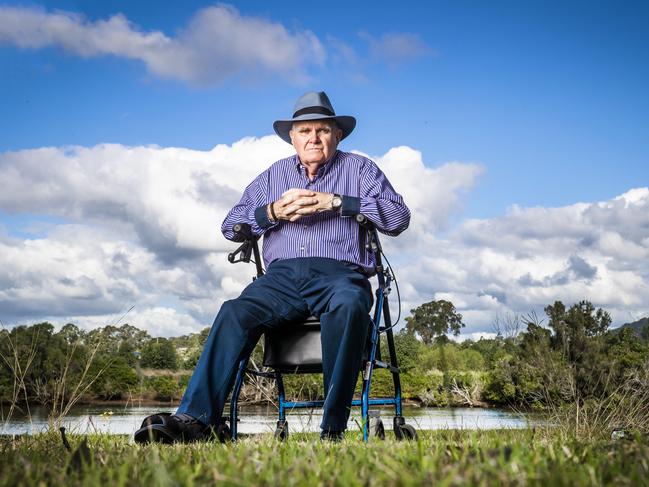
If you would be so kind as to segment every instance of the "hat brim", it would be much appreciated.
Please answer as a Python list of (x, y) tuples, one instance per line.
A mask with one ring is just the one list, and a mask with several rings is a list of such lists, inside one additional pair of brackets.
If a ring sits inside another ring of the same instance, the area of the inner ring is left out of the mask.
[(321, 114), (317, 114), (305, 114), (289, 120), (278, 120), (273, 123), (273, 127), (276, 133), (281, 139), (290, 144), (291, 144), (291, 141), (289, 133), (292, 128), (293, 123), (302, 121), (319, 120), (326, 120), (331, 119), (335, 120), (338, 126), (342, 131), (342, 136), (341, 140), (347, 137), (354, 130), (356, 123), (356, 119), (351, 116), (324, 116)]

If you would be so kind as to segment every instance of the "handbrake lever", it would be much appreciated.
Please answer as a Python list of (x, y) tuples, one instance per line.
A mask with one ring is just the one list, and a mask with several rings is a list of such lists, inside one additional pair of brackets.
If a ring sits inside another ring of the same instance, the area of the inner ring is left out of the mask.
[[(230, 263), (245, 262), (250, 262), (253, 249), (253, 241), (255, 241), (255, 237), (252, 232), (250, 225), (246, 223), (238, 223), (233, 226), (233, 232), (239, 241), (243, 240), (243, 243), (234, 251), (228, 254), (228, 260)], [(241, 254), (241, 258), (237, 259), (237, 254)]]
[(366, 249), (376, 254), (381, 252), (381, 247), (376, 233), (376, 229), (374, 225), (365, 215), (361, 214), (357, 214), (355, 218), (358, 224), (367, 231), (368, 237), (368, 241), (366, 245)]

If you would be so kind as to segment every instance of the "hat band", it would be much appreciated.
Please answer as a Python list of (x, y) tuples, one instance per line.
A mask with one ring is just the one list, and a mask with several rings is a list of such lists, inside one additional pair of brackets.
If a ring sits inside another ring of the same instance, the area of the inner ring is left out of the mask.
[(325, 107), (314, 106), (312, 107), (306, 107), (297, 111), (293, 114), (293, 118), (296, 118), (302, 115), (309, 114), (320, 114), (330, 116), (335, 116), (335, 113), (331, 110), (330, 110)]

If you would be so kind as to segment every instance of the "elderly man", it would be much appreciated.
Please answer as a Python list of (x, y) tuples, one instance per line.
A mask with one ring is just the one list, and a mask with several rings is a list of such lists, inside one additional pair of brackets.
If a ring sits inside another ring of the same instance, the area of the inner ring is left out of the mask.
[(234, 240), (233, 225), (247, 222), (255, 235), (263, 235), (263, 254), (267, 272), (244, 289), (240, 296), (223, 304), (212, 326), (209, 336), (176, 414), (149, 416), (135, 435), (135, 441), (194, 441), (208, 437), (212, 426), (219, 423), (225, 402), (234, 382), (239, 361), (249, 355), (263, 332), (312, 315), (320, 318), (325, 401), (321, 426), (323, 439), (341, 439), (346, 427), (369, 324), (372, 295), (367, 275), (373, 267), (373, 258), (360, 243), (360, 228), (353, 216), (360, 213), (366, 215), (382, 233), (395, 236), (407, 228), (411, 214), (403, 201), (374, 162), (362, 156), (337, 150), (339, 142), (351, 133), (357, 122), (352, 116), (337, 116), (325, 92), (308, 92), (297, 100), (292, 119), (275, 121), (274, 126), (277, 135), (295, 147), (296, 155), (275, 162), (246, 188), (240, 202), (226, 215), (221, 231), (230, 240)]

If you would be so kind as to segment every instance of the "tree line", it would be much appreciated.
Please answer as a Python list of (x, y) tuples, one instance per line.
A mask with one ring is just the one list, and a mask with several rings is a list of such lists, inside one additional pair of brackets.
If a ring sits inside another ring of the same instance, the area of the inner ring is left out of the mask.
[(538, 408), (542, 409), (567, 403), (583, 403), (591, 399), (605, 397), (619, 391), (620, 387), (649, 370), (649, 323), (639, 330), (627, 326), (610, 330), (611, 317), (604, 309), (597, 309), (588, 301), (581, 301), (567, 308), (560, 300), (545, 307), (545, 318), (539, 318), (533, 313), (526, 316), (510, 315), (494, 320), (495, 338), (449, 343), (447, 333), (459, 334), (463, 319), (448, 300), (423, 304), (408, 317), (406, 329), (400, 335), (401, 341), (409, 343), (410, 352), (400, 355), (419, 358), (409, 363), (402, 364), (402, 368), (420, 377), (438, 370), (437, 398), (432, 390), (433, 402), (442, 403), (451, 395), (468, 404), (483, 401), (491, 404)]
[[(439, 300), (426, 303), (412, 310), (404, 328), (394, 336), (401, 370), (404, 397), (431, 406), (462, 405), (501, 405), (544, 409), (557, 404), (581, 402), (613, 392), (649, 366), (649, 324), (639, 331), (628, 327), (610, 331), (611, 315), (585, 300), (567, 307), (560, 300), (545, 308), (545, 317), (508, 315), (494, 319), (495, 338), (458, 341), (449, 340), (448, 335), (459, 335), (464, 325), (462, 316), (449, 301)], [(67, 324), (57, 331), (49, 322), (0, 330), (0, 402), (54, 405), (58, 402), (109, 400), (177, 400), (185, 386), (209, 333), (209, 327), (198, 333), (172, 338), (151, 337), (147, 332), (127, 324), (84, 331), (74, 324)], [(295, 376), (288, 381), (289, 392), (311, 397), (322, 395), (320, 378), (316, 376)], [(379, 395), (392, 393), (391, 378), (387, 372), (379, 369), (374, 377), (373, 392)], [(251, 363), (260, 364), (261, 344), (254, 351)], [(258, 381), (246, 387), (270, 387)], [(265, 395), (252, 393), (246, 396), (259, 398)]]

